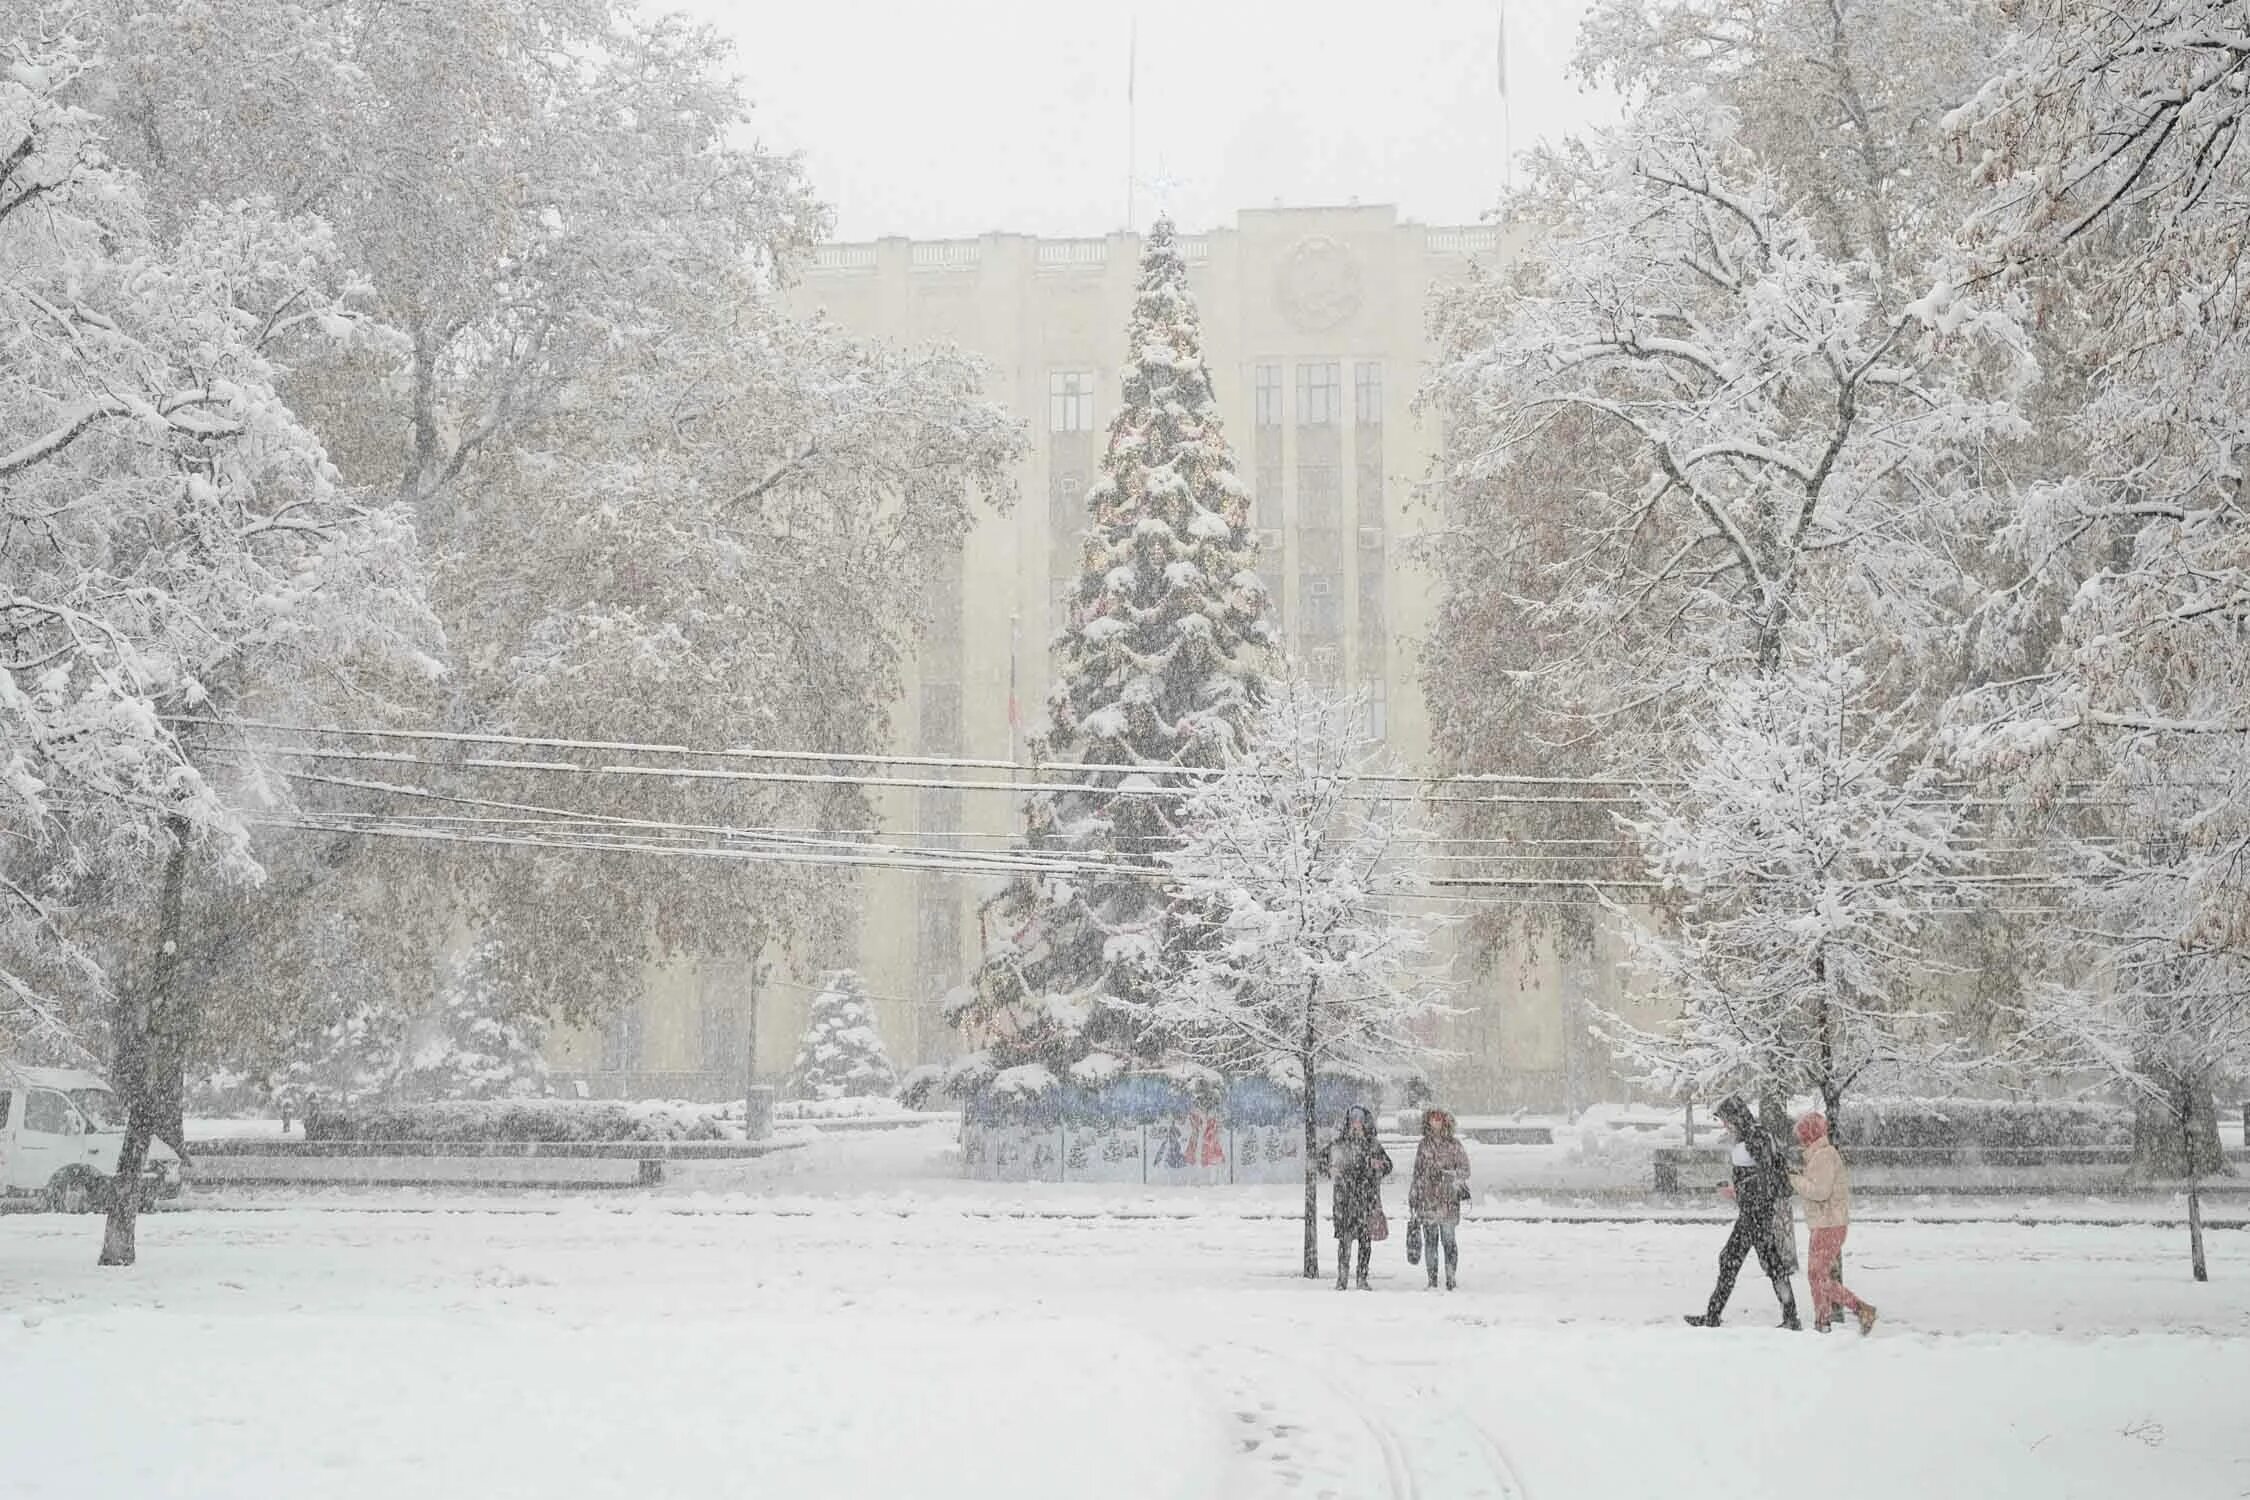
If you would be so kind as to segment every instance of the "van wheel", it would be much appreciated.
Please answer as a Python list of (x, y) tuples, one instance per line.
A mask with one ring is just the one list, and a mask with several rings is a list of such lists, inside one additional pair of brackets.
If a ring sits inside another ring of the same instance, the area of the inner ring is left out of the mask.
[(51, 1212), (78, 1214), (94, 1211), (98, 1203), (98, 1194), (95, 1182), (86, 1172), (75, 1170), (66, 1170), (55, 1177), (46, 1188), (46, 1206)]

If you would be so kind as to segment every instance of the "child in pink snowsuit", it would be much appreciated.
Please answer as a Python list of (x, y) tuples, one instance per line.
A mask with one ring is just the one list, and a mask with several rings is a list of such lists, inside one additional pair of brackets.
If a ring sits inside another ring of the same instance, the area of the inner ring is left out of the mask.
[(1803, 1201), (1810, 1240), (1807, 1263), (1817, 1331), (1826, 1332), (1840, 1309), (1855, 1313), (1863, 1335), (1873, 1329), (1877, 1310), (1854, 1295), (1839, 1279), (1840, 1255), (1847, 1233), (1850, 1210), (1850, 1177), (1838, 1149), (1829, 1139), (1825, 1117), (1814, 1111), (1797, 1120), (1796, 1135), (1803, 1148), (1803, 1171), (1789, 1174), (1791, 1186)]

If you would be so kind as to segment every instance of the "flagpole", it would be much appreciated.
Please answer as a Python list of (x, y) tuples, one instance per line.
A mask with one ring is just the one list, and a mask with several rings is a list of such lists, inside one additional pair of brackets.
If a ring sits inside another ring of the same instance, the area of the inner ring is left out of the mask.
[(1498, 84), (1502, 108), (1503, 152), (1503, 195), (1512, 195), (1513, 181), (1513, 150), (1512, 105), (1508, 89), (1508, 64), (1506, 26), (1506, 0), (1497, 0), (1497, 58)]
[(1137, 168), (1137, 118), (1136, 95), (1137, 67), (1137, 9), (1129, 23), (1127, 100), (1128, 104), (1128, 153), (1126, 231), (1129, 235), (1134, 229), (1136, 208), (1135, 191)]

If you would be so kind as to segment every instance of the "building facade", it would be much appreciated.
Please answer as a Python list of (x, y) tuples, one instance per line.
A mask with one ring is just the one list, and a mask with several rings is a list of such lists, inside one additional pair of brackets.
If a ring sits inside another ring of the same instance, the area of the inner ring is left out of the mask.
[[(1432, 289), (1502, 255), (1497, 230), (1404, 223), (1390, 206), (1357, 206), (1244, 210), (1233, 227), (1181, 238), (1226, 432), (1252, 499), (1260, 562), (1284, 641), (1310, 679), (1366, 693), (1370, 728), (1410, 769), (1430, 764), (1429, 724), (1418, 682), (1419, 652), (1436, 610), (1434, 579), (1417, 563), (1417, 544), (1439, 521), (1424, 488), (1439, 443), (1434, 419), (1413, 409), (1432, 351), (1426, 327)], [(799, 313), (822, 312), (851, 334), (897, 344), (950, 343), (987, 363), (987, 390), (1032, 429), (1013, 513), (983, 515), (960, 554), (942, 560), (921, 607), (927, 630), (894, 720), (898, 753), (1016, 761), (1045, 722), (1049, 646), (1078, 566), (1086, 503), (1120, 396), (1120, 364), (1143, 249), (1138, 234), (1055, 240), (1000, 233), (959, 240), (888, 239), (824, 245), (787, 296)], [(866, 870), (856, 953), (778, 960), (754, 988), (757, 1071), (776, 1077), (789, 1065), (818, 967), (854, 962), (867, 980), (890, 1051), (901, 1066), (950, 1058), (962, 1045), (941, 1014), (944, 996), (971, 979), (981, 950), (980, 907), (996, 886), (947, 872)], [(1473, 1108), (1587, 1096), (1571, 1015), (1590, 970), (1526, 948), (1468, 979), (1445, 1042), (1459, 1057), (1453, 1097)], [(558, 1063), (625, 1092), (661, 1081), (724, 1094), (725, 1057), (711, 1054), (705, 1011), (739, 1009), (743, 983), (680, 963), (652, 975), (638, 1015), (563, 1043)], [(904, 842), (998, 850), (1021, 831), (1019, 795), (935, 787), (879, 793), (884, 826)]]

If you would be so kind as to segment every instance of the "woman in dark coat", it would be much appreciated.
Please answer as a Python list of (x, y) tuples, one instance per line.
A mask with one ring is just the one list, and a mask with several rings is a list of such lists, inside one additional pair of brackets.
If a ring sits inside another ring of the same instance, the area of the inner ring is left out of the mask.
[(1326, 1169), (1333, 1180), (1332, 1213), (1337, 1245), (1337, 1290), (1349, 1286), (1349, 1251), (1357, 1243), (1356, 1283), (1359, 1289), (1369, 1289), (1367, 1277), (1371, 1256), (1370, 1221), (1380, 1210), (1380, 1183), (1392, 1170), (1392, 1163), (1376, 1135), (1373, 1117), (1364, 1106), (1354, 1106), (1347, 1111), (1341, 1131), (1328, 1150)]
[(1720, 1254), (1718, 1279), (1704, 1314), (1685, 1316), (1692, 1326), (1718, 1327), (1744, 1259), (1754, 1251), (1771, 1282), (1781, 1306), (1783, 1329), (1801, 1329), (1791, 1281), (1792, 1256), (1783, 1252), (1777, 1210), (1789, 1190), (1786, 1165), (1773, 1141), (1740, 1098), (1728, 1097), (1714, 1111), (1734, 1135), (1731, 1181), (1724, 1191), (1733, 1197), (1738, 1211), (1734, 1226)]

